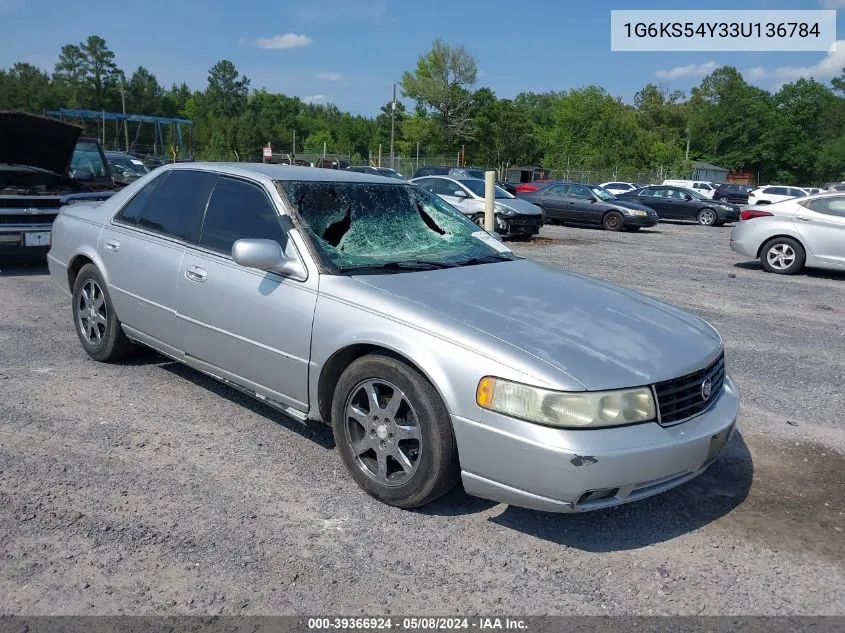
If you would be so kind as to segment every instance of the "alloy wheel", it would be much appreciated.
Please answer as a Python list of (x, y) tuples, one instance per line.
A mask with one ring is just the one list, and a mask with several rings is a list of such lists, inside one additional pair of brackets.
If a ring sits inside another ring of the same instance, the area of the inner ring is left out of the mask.
[(388, 487), (394, 487), (406, 483), (416, 472), (423, 449), (421, 428), (415, 410), (409, 399), (398, 387), (383, 379), (371, 379), (362, 382), (352, 389), (344, 407), (345, 415), (344, 427), (346, 440), (360, 469), (379, 484)]
[(706, 210), (701, 211), (698, 217), (699, 223), (703, 225), (711, 225), (715, 223), (716, 219), (715, 213), (708, 209), (704, 209)]
[(103, 291), (94, 279), (87, 279), (84, 284), (79, 295), (77, 306), (77, 321), (80, 331), (85, 339), (93, 345), (99, 345), (105, 336), (108, 322), (108, 311)]
[(792, 266), (796, 259), (796, 254), (794, 250), (790, 245), (781, 243), (773, 246), (767, 251), (767, 261), (774, 269), (781, 270), (785, 270)]

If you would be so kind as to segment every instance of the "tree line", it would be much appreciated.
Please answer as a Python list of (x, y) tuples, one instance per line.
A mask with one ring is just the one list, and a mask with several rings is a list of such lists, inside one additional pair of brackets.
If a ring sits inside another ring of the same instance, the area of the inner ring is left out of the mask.
[[(295, 134), (299, 151), (321, 152), (325, 144), (331, 151), (365, 161), (380, 145), (387, 155), (393, 117), (396, 152), (411, 157), (419, 146), (425, 155), (457, 156), (462, 149), (468, 165), (500, 168), (508, 165), (535, 164), (554, 169), (602, 170), (630, 178), (637, 172), (680, 175), (689, 173), (693, 158), (734, 170), (751, 172), (758, 181), (808, 185), (845, 177), (845, 71), (828, 85), (806, 78), (782, 85), (773, 93), (748, 84), (736, 68), (725, 66), (713, 71), (688, 93), (667, 90), (650, 82), (628, 104), (598, 85), (542, 93), (524, 92), (511, 99), (498, 98), (491, 89), (478, 85), (477, 60), (462, 46), (452, 46), (438, 40), (401, 79), (401, 92), (413, 108), (387, 102), (375, 116), (352, 115), (331, 104), (306, 103), (299, 98), (255, 88), (230, 60), (220, 60), (209, 71), (204, 90), (191, 90), (186, 83), (163, 86), (143, 65), (128, 74), (118, 66), (104, 39), (94, 34), (81, 43), (64, 45), (51, 72), (24, 62), (0, 70), (0, 109), (21, 109), (37, 112), (64, 107), (120, 112), (125, 102), (126, 112), (192, 119), (192, 150), (198, 158), (236, 160), (253, 159), (268, 141), (276, 148), (291, 148)], [(140, 130), (138, 144), (152, 144), (151, 130)]]

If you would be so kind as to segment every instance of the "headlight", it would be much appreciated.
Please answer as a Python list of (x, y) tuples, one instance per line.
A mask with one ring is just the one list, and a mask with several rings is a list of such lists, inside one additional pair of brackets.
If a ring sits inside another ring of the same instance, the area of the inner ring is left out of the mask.
[(510, 208), (500, 204), (495, 204), (495, 212), (506, 216), (510, 216), (518, 214), (516, 211)]
[(487, 376), (480, 381), (477, 390), (476, 399), (479, 406), (507, 415), (545, 425), (563, 428), (589, 428), (615, 426), (648, 421), (657, 418), (651, 390), (646, 387), (608, 391), (584, 392), (557, 392)]
[(731, 206), (727, 205), (720, 205), (720, 207), (724, 209), (729, 211), (734, 209)]
[(633, 210), (627, 209), (629, 210), (626, 210), (629, 215), (634, 216), (646, 216), (647, 212), (643, 210)]

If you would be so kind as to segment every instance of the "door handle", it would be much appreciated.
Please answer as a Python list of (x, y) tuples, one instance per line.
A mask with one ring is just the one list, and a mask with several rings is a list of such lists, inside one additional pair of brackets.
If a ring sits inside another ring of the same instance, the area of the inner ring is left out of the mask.
[(188, 266), (185, 271), (185, 275), (187, 279), (200, 283), (204, 283), (207, 278), (207, 272), (205, 269), (195, 266)]
[(796, 219), (805, 222), (810, 222), (811, 220), (810, 218), (802, 216), (796, 216)]
[(120, 249), (120, 244), (117, 240), (111, 239), (107, 239), (104, 244), (105, 250), (111, 252), (116, 252)]

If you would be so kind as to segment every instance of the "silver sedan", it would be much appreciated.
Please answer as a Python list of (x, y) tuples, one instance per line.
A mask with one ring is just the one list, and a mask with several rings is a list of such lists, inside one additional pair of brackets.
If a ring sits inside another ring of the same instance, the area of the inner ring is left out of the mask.
[(462, 481), (467, 493), (531, 508), (554, 511), (585, 511), (637, 500), (674, 487), (700, 474), (719, 456), (734, 430), (739, 408), (738, 391), (727, 374), (722, 339), (706, 322), (671, 306), (625, 289), (519, 257), (443, 200), (417, 186), (391, 179), (339, 171), (272, 165), (190, 163), (164, 166), (133, 183), (104, 203), (65, 206), (55, 222), (48, 262), (53, 279), (70, 296), (70, 312), (81, 346), (95, 361), (114, 361), (142, 344), (226, 383), (299, 420), (330, 423), (342, 461), (361, 488), (383, 502), (408, 509), (432, 501)]
[(780, 274), (796, 274), (805, 266), (838, 270), (845, 270), (845, 194), (835, 193), (787, 200), (762, 207), (748, 208), (741, 213), (741, 221), (732, 231), (730, 246), (737, 253), (758, 259), (765, 270)]

